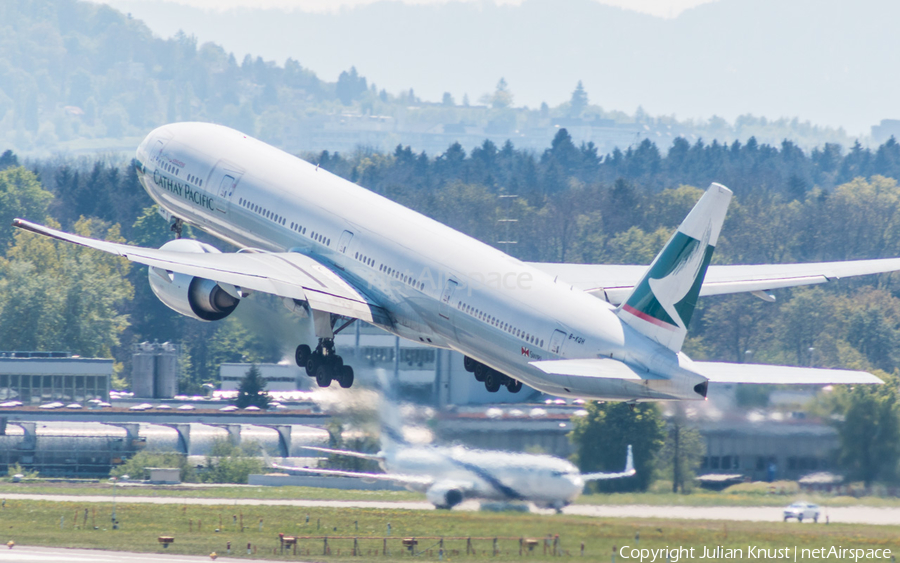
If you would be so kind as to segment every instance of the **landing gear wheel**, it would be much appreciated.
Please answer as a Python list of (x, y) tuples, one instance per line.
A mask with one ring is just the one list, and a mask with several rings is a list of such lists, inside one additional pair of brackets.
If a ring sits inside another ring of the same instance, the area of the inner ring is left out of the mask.
[(464, 359), (464, 368), (467, 372), (474, 373), (478, 364), (478, 362), (467, 356)]
[(351, 366), (344, 365), (340, 368), (339, 375), (340, 373), (338, 380), (341, 387), (346, 389), (351, 387), (353, 383), (354, 379), (354, 372)]
[(476, 363), (473, 371), (475, 379), (479, 382), (485, 382), (486, 376), (490, 369), (480, 363)]
[(176, 234), (176, 239), (181, 239), (182, 237), (183, 224), (183, 220), (179, 218), (176, 218), (170, 228), (170, 230)]
[(316, 381), (319, 387), (325, 388), (330, 386), (332, 381), (332, 377), (330, 372), (324, 364), (320, 364), (317, 368), (315, 373)]
[(341, 356), (335, 354), (331, 354), (326, 359), (326, 363), (331, 371), (336, 374), (340, 373), (340, 371), (343, 366), (343, 360)]
[(488, 392), (492, 393), (496, 393), (500, 388), (500, 380), (502, 376), (498, 373), (493, 370), (489, 370), (484, 378), (484, 383), (486, 388)]
[(318, 368), (323, 364), (321, 353), (315, 352), (310, 355), (306, 363), (306, 371), (308, 376), (313, 377), (317, 377)]
[(509, 392), (514, 394), (520, 392), (523, 386), (523, 385), (520, 381), (516, 380), (510, 378), (506, 385)]
[(306, 367), (308, 361), (312, 353), (311, 348), (305, 344), (300, 344), (296, 349), (295, 354), (295, 358), (296, 364), (300, 367)]

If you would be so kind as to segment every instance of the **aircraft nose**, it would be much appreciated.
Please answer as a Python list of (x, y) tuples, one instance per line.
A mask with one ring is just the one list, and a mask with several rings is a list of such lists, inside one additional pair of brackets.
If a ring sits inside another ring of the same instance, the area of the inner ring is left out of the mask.
[(583, 479), (580, 475), (570, 475), (566, 477), (570, 486), (570, 499), (573, 499), (580, 495), (584, 489), (585, 483)]

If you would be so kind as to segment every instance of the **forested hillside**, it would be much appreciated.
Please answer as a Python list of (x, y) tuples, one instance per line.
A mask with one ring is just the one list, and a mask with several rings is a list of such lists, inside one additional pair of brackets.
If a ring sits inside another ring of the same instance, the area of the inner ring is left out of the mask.
[(820, 127), (788, 117), (776, 119), (742, 114), (732, 124), (714, 116), (706, 120), (677, 121), (674, 116), (649, 116), (640, 107), (632, 115), (603, 105), (604, 99), (591, 99), (580, 83), (571, 85), (573, 97), (530, 108), (515, 106), (515, 85), (508, 85), (499, 75), (495, 92), (456, 100), (448, 92), (439, 100), (422, 100), (415, 94), (413, 82), (408, 90), (388, 93), (350, 67), (333, 82), (323, 81), (294, 58), (276, 62), (249, 55), (239, 60), (217, 43), (199, 43), (188, 29), (167, 40), (154, 36), (144, 23), (103, 4), (74, 0), (5, 0), (0, 3), (0, 145), (40, 154), (62, 151), (79, 152), (128, 147), (154, 127), (174, 121), (209, 121), (228, 125), (289, 151), (361, 144), (389, 148), (400, 138), (414, 137), (419, 146), (436, 146), (435, 153), (458, 137), (471, 147), (487, 136), (498, 139), (517, 137), (535, 147), (543, 147), (559, 125), (577, 127), (584, 138), (602, 138), (604, 152), (646, 137), (671, 140), (681, 135), (690, 138), (746, 139), (751, 135), (774, 142), (787, 137), (804, 147), (829, 142), (848, 143), (845, 131)]
[[(575, 146), (564, 129), (540, 156), (508, 144), (498, 149), (489, 142), (469, 154), (456, 144), (435, 158), (400, 146), (391, 154), (361, 152), (351, 155), (320, 153), (306, 159), (525, 260), (648, 264), (712, 179), (733, 187), (735, 195), (714, 260), (720, 263), (755, 263), (900, 257), (900, 146), (893, 139), (873, 152), (857, 146), (844, 154), (839, 146), (827, 146), (808, 154), (789, 143), (775, 147), (754, 143), (728, 145), (676, 142), (664, 157), (653, 143), (602, 157), (590, 145)], [(189, 392), (216, 378), (222, 361), (274, 361), (298, 344), (290, 317), (278, 304), (257, 295), (224, 322), (203, 324), (180, 317), (160, 304), (148, 289), (146, 270), (85, 250), (7, 230), (2, 239), (10, 245), (0, 268), (0, 331), (6, 349), (62, 349), (85, 355), (114, 355), (128, 375), (131, 344), (146, 339), (182, 343), (182, 391)], [(893, 370), (900, 366), (900, 286), (893, 275), (833, 282), (823, 287), (777, 291), (774, 305), (749, 296), (703, 298), (691, 329), (687, 350), (695, 358)], [(22, 162), (11, 151), (0, 156), (0, 210), (7, 223), (14, 216), (59, 223), (66, 229), (158, 247), (172, 236), (167, 224), (157, 215), (128, 163), (86, 159), (59, 159)], [(508, 236), (517, 243), (505, 246), (507, 224), (500, 219), (517, 219)]]

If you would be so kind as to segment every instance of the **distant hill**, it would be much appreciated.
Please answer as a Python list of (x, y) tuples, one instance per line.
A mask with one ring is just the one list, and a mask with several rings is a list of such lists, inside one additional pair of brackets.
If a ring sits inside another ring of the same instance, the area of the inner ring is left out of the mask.
[[(721, 118), (693, 121), (651, 116), (639, 108), (633, 115), (610, 108), (611, 92), (626, 91), (634, 84), (611, 81), (595, 92), (589, 86), (578, 104), (569, 103), (578, 80), (556, 82), (564, 100), (552, 106), (521, 108), (515, 83), (501, 93), (498, 71), (483, 96), (445, 92), (433, 100), (421, 100), (418, 83), (436, 85), (442, 77), (449, 91), (460, 69), (479, 77), (500, 60), (514, 77), (526, 60), (531, 82), (546, 80), (565, 67), (614, 76), (627, 62), (659, 42), (657, 36), (636, 40), (626, 35), (639, 21), (659, 27), (660, 37), (670, 33), (664, 21), (579, 0), (570, 3), (584, 9), (585, 22), (564, 2), (557, 11), (543, 0), (528, 0), (519, 8), (451, 3), (419, 9), (399, 3), (380, 3), (338, 16), (251, 10), (221, 14), (199, 12), (170, 3), (141, 2), (132, 8), (165, 13), (165, 21), (181, 30), (163, 39), (139, 19), (106, 5), (74, 0), (4, 0), (0, 5), (0, 148), (12, 148), (25, 155), (131, 150), (151, 128), (167, 122), (193, 120), (223, 123), (293, 152), (330, 150), (347, 153), (361, 146), (386, 152), (401, 144), (440, 155), (455, 141), (470, 149), (489, 139), (499, 146), (509, 139), (518, 147), (542, 151), (561, 127), (567, 127), (576, 143), (592, 142), (602, 154), (650, 139), (665, 151), (679, 135), (690, 140), (746, 141), (752, 135), (761, 143), (777, 144), (787, 137), (803, 148), (832, 143), (848, 146), (852, 139), (841, 130), (817, 127), (791, 118), (771, 120), (745, 115), (730, 124)], [(674, 50), (653, 54), (675, 65), (657, 75), (631, 70), (636, 82), (650, 80), (665, 96), (704, 99), (721, 93), (699, 79), (689, 89), (674, 68), (685, 68)], [(224, 40), (230, 50), (233, 37), (269, 48), (260, 35), (264, 28), (281, 48), (299, 52), (297, 59), (280, 57), (278, 63), (250, 53), (237, 57), (216, 42), (202, 42), (193, 34), (208, 35), (216, 21), (228, 23)], [(330, 51), (345, 64), (333, 82), (324, 81), (298, 60), (317, 60)], [(681, 49), (695, 47), (699, 67), (719, 52), (690, 34)], [(392, 92), (375, 86), (376, 66), (388, 82), (398, 82), (398, 74), (415, 83)], [(365, 77), (353, 67), (356, 57), (371, 68)], [(371, 65), (374, 52), (380, 52), (385, 65)], [(448, 42), (436, 51), (441, 36)], [(566, 25), (579, 33), (563, 33)]]
[(204, 41), (215, 41), (238, 53), (249, 53), (281, 61), (290, 55), (329, 80), (352, 65), (390, 92), (412, 88), (427, 101), (439, 101), (445, 90), (460, 100), (465, 92), (474, 101), (504, 76), (516, 96), (516, 104), (536, 108), (544, 101), (552, 107), (566, 101), (578, 80), (582, 80), (593, 101), (607, 110), (634, 111), (639, 104), (651, 115), (675, 115), (681, 120), (718, 115), (731, 122), (747, 112), (773, 120), (784, 116), (833, 127), (845, 127), (852, 135), (865, 134), (883, 118), (900, 118), (895, 92), (900, 91), (900, 74), (895, 73), (900, 47), (896, 37), (900, 3), (881, 0), (720, 0), (693, 8), (670, 20), (603, 5), (593, 0), (522, 0), (521, 5), (497, 5), (493, 0), (436, 2), (426, 5), (395, 1), (382, 1), (328, 15), (252, 9), (207, 12), (160, 0), (104, 0), (145, 19), (152, 29), (166, 35), (185, 28)]

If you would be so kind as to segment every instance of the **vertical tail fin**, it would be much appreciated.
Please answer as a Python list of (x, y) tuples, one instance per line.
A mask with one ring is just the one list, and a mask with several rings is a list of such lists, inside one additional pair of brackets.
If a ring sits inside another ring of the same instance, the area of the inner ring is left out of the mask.
[(643, 334), (676, 352), (681, 349), (699, 294), (710, 261), (733, 193), (723, 185), (712, 183), (652, 263), (629, 297), (616, 312), (621, 320)]

